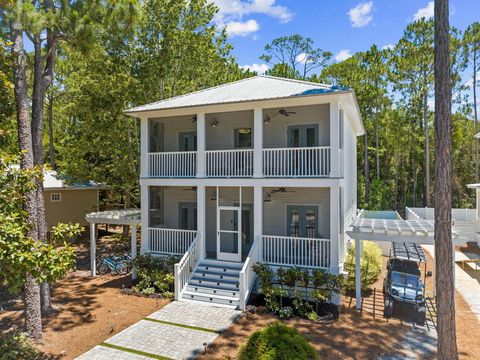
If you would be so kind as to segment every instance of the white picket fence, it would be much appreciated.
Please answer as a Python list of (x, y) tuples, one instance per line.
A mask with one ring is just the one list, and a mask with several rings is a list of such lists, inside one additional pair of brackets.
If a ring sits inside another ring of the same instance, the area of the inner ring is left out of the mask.
[(178, 263), (174, 265), (175, 291), (175, 300), (179, 300), (183, 291), (200, 260), (201, 252), (200, 243), (200, 235), (197, 235), (186, 251), (182, 258)]
[(233, 150), (206, 151), (206, 168), (207, 176), (212, 177), (249, 177), (253, 175), (253, 149), (237, 149)]
[(148, 228), (148, 241), (149, 247), (148, 251), (151, 253), (170, 254), (175, 255), (183, 255), (187, 250), (193, 241), (197, 234), (196, 230), (168, 229), (170, 228)]
[(269, 235), (263, 235), (263, 261), (273, 265), (279, 265), (294, 266), (318, 268), (322, 268), (326, 269), (330, 267), (330, 239), (306, 238)]
[(265, 177), (280, 177), (291, 176), (296, 177), (300, 176), (309, 177), (318, 177), (329, 176), (330, 172), (330, 147), (299, 147), (295, 148), (285, 148), (263, 149), (263, 171)]
[(148, 174), (152, 177), (196, 177), (196, 161), (197, 156), (196, 151), (181, 151), (179, 152), (166, 152), (148, 153)]

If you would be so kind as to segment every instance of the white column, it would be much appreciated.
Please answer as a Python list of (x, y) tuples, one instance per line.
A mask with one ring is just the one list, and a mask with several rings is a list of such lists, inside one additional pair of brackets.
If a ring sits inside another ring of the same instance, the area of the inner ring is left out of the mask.
[(206, 174), (205, 163), (206, 136), (205, 119), (205, 113), (197, 113), (197, 122), (196, 120), (197, 127), (197, 175), (196, 173), (197, 178), (204, 178)]
[(339, 124), (339, 104), (338, 99), (334, 101), (330, 102), (330, 177), (336, 178), (340, 177), (340, 171), (339, 136), (340, 127)]
[[(131, 256), (132, 260), (136, 258), (137, 256), (137, 224), (132, 224), (131, 227)], [(132, 269), (132, 279), (135, 280), (137, 276), (136, 271), (135, 269)]]
[(253, 178), (259, 178), (263, 177), (263, 112), (261, 108), (255, 108), (254, 111), (254, 165)]
[(148, 160), (149, 138), (149, 128), (148, 124), (149, 122), (147, 118), (140, 119), (141, 141), (141, 161), (140, 178), (144, 178), (148, 177)]
[(205, 214), (206, 206), (206, 186), (197, 186), (197, 234), (200, 235), (200, 250), (201, 248), (200, 257), (201, 259), (205, 258), (206, 250), (206, 218)]
[(96, 224), (94, 223), (90, 223), (90, 247), (91, 267), (91, 276), (94, 277), (96, 276)]
[(148, 246), (149, 240), (148, 242), (149, 233), (148, 235), (149, 211), (149, 187), (146, 185), (141, 185), (140, 189), (141, 191), (141, 243), (140, 254), (143, 255), (149, 251)]
[(360, 264), (361, 266), (361, 243), (362, 241), (358, 239), (355, 239), (355, 273), (356, 295), (356, 310), (361, 310), (361, 269)]
[(339, 192), (339, 186), (331, 186), (330, 189), (330, 254), (330, 272), (334, 274), (339, 274), (339, 263), (340, 259), (339, 257), (340, 225), (339, 217), (340, 215)]
[(253, 223), (254, 229), (254, 241), (260, 241), (259, 248), (259, 260), (263, 259), (262, 249), (263, 251), (262, 241), (263, 241), (262, 237), (263, 233), (263, 188), (260, 186), (254, 186), (254, 225)]

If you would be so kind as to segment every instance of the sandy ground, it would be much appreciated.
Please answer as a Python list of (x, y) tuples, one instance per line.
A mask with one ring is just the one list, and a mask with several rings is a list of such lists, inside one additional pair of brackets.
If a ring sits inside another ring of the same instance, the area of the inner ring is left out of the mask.
[[(364, 310), (360, 313), (354, 311), (355, 299), (343, 296), (339, 321), (328, 323), (319, 322), (315, 323), (301, 319), (294, 319), (285, 322), (295, 327), (309, 339), (311, 343), (319, 352), (322, 358), (329, 359), (374, 359), (384, 355), (397, 355), (401, 357), (405, 356), (399, 344), (402, 338), (412, 327), (412, 323), (407, 319), (399, 317), (386, 320), (383, 316), (383, 298), (381, 288), (384, 275), (384, 270), (374, 287), (376, 290), (364, 299)], [(239, 347), (247, 342), (249, 336), (255, 331), (278, 319), (270, 314), (250, 314), (243, 317), (215, 340), (213, 347), (207, 354), (198, 358), (203, 360), (212, 359), (236, 359)], [(477, 335), (480, 324), (461, 295), (456, 292), (457, 339), (460, 359), (477, 359), (480, 352), (480, 342)], [(434, 276), (427, 279), (427, 291), (432, 289)], [(427, 270), (434, 272), (434, 267), (430, 258)], [(388, 258), (383, 258), (385, 265)]]

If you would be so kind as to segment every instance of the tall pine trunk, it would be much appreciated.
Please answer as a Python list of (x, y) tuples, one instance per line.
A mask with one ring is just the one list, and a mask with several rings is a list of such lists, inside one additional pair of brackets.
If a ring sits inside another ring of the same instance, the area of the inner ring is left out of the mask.
[(423, 97), (423, 118), (425, 134), (425, 183), (424, 206), (426, 207), (430, 207), (430, 151), (429, 136), (428, 113), (428, 102), (427, 93), (425, 93)]
[(437, 348), (437, 355), (440, 360), (454, 360), (458, 358), (456, 339), (453, 255), (451, 220), (451, 84), (450, 80), (448, 0), (435, 0), (434, 10), (435, 24), (435, 62), (434, 66), (435, 74), (435, 192), (435, 246), (437, 306), (437, 331), (438, 335)]
[[(477, 104), (476, 85), (477, 79), (476, 75), (477, 69), (477, 52), (475, 49), (473, 52), (473, 97), (474, 119), (474, 123), (475, 135), (477, 134), (478, 130), (478, 125)], [(479, 138), (475, 137), (475, 180), (478, 184), (479, 178), (478, 164), (479, 156)]]
[(54, 96), (52, 95), (48, 97), (48, 111), (49, 141), (49, 159), (50, 165), (54, 171), (55, 169), (56, 171), (56, 164), (55, 151), (54, 140), (53, 119), (53, 106)]
[[(15, 15), (10, 24), (13, 44), (12, 49), (14, 60), (14, 90), (16, 106), (19, 148), (21, 152), (20, 165), (22, 169), (32, 169), (34, 166), (34, 160), (31, 127), (29, 115), (29, 102), (27, 94), (26, 73), (26, 59), (24, 48), (21, 20), (23, 2), (19, 0), (16, 4), (17, 7)], [(24, 288), (25, 316), (25, 323), (27, 332), (31, 338), (38, 339), (42, 338), (42, 329), (40, 299), (40, 288), (31, 274), (26, 274), (26, 280)], [(24, 204), (24, 208), (28, 214), (27, 220), (30, 226), (28, 236), (35, 240), (38, 240), (37, 220), (37, 202), (36, 191), (34, 190), (26, 194), (26, 199)]]

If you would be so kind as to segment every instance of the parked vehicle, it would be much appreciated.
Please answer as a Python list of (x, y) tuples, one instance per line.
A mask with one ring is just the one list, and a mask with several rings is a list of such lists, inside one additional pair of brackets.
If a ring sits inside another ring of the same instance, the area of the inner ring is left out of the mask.
[(392, 315), (393, 307), (401, 303), (411, 306), (415, 314), (416, 322), (423, 324), (426, 318), (425, 291), (425, 278), (422, 282), (420, 267), (424, 263), (424, 277), (431, 276), (431, 272), (426, 272), (426, 258), (421, 246), (413, 243), (399, 243), (393, 242), (391, 247), (389, 260), (387, 264), (387, 275), (384, 280), (383, 289), (385, 301), (384, 308), (384, 316), (389, 317)]

